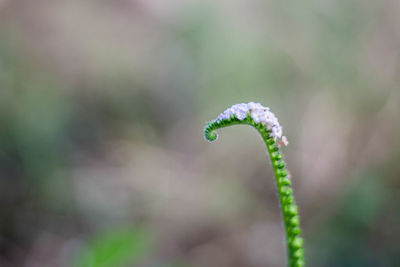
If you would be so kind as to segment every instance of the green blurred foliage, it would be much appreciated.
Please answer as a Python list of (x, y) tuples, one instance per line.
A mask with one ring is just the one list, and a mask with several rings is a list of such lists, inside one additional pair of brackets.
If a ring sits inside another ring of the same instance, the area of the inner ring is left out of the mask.
[[(372, 254), (366, 253), (371, 245), (373, 246), (369, 237), (365, 235), (366, 232), (375, 231), (376, 224), (379, 223), (379, 218), (383, 214), (384, 206), (390, 204), (384, 202), (384, 195), (387, 191), (382, 183), (382, 178), (380, 174), (372, 171), (369, 173), (363, 173), (359, 176), (363, 177), (355, 183), (348, 185), (343, 190), (339, 203), (335, 203), (336, 211), (332, 220), (320, 226), (320, 229), (314, 232), (313, 236), (310, 240), (313, 248), (310, 252), (310, 261), (313, 266), (395, 266), (395, 261), (389, 259), (398, 256), (384, 257), (387, 255)], [(379, 253), (385, 253), (383, 250)]]
[(93, 267), (130, 266), (135, 265), (148, 255), (152, 247), (152, 234), (147, 230), (136, 227), (136, 228), (121, 229), (121, 228), (111, 230), (104, 233), (96, 234), (96, 238), (90, 243), (86, 247), (77, 258), (77, 262), (76, 266), (87, 267)]

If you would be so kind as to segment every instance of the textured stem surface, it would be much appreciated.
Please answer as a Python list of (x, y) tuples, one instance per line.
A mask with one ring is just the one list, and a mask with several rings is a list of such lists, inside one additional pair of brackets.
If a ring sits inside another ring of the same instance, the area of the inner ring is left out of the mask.
[(291, 186), (291, 182), (288, 176), (288, 172), (280, 150), (275, 140), (267, 129), (263, 123), (255, 123), (253, 119), (248, 115), (244, 120), (239, 120), (232, 116), (231, 118), (223, 120), (219, 122), (214, 121), (207, 125), (204, 131), (205, 138), (209, 141), (213, 141), (217, 139), (216, 129), (238, 124), (247, 124), (255, 127), (262, 137), (266, 145), (269, 156), (274, 170), (283, 219), (284, 223), (285, 237), (287, 247), (288, 267), (300, 267), (305, 265), (304, 257), (303, 240), (300, 236), (300, 220), (298, 214), (298, 209), (296, 204)]

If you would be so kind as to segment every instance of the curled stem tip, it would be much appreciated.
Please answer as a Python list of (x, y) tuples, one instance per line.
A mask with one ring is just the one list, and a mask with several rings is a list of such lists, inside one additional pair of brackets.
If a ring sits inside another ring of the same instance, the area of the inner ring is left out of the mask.
[[(286, 238), (288, 262), (289, 267), (295, 266), (300, 267), (305, 265), (303, 244), (303, 240), (300, 236), (301, 232), (300, 227), (300, 219), (298, 215), (298, 208), (295, 202), (289, 174), (286, 168), (286, 164), (283, 159), (279, 148), (282, 143), (287, 145), (286, 137), (282, 136), (282, 128), (279, 124), (278, 120), (272, 112), (267, 108), (258, 103), (251, 102), (247, 104), (238, 104), (229, 108), (219, 115), (217, 119), (207, 124), (204, 130), (205, 139), (211, 142), (217, 140), (217, 135), (215, 130), (237, 124), (247, 124), (252, 126), (257, 129), (264, 141), (274, 170), (284, 224)], [(280, 142), (277, 142), (278, 137), (282, 139)]]
[(206, 140), (207, 140), (211, 142), (216, 140), (218, 136), (215, 131), (207, 131), (209, 132), (205, 132), (205, 136)]
[(218, 136), (216, 132), (215, 131), (215, 125), (214, 128), (212, 123), (210, 123), (205, 127), (204, 132), (204, 136), (206, 140), (211, 142), (216, 140)]

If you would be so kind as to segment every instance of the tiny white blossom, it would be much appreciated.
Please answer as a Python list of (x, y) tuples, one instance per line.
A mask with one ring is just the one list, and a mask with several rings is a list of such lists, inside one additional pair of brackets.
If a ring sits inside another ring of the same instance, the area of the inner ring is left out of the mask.
[(264, 117), (264, 121), (266, 124), (273, 125), (278, 124), (277, 121), (277, 119), (273, 113), (269, 111), (266, 111)]
[(261, 109), (264, 108), (260, 103), (249, 102), (247, 105), (248, 109), (251, 110)]
[(248, 110), (246, 104), (237, 104), (232, 107), (234, 110), (234, 115), (235, 115), (237, 119), (242, 120), (246, 118)]
[(282, 134), (282, 127), (280, 125), (276, 125), (274, 126), (273, 126), (271, 130), (272, 130), (271, 134), (272, 136), (277, 138), (281, 138)]
[(220, 117), (221, 115), (221, 119), (229, 119), (233, 113), (233, 112), (232, 108), (229, 108), (226, 110), (222, 113), (221, 113)]
[(287, 139), (286, 136), (283, 136), (282, 138), (282, 142), (286, 147), (289, 143)]
[(225, 112), (225, 116), (228, 118), (230, 118), (230, 117), (233, 113), (233, 112), (232, 108), (228, 108)]
[(263, 110), (261, 109), (256, 109), (252, 111), (251, 116), (255, 123), (259, 123), (263, 121), (265, 116), (265, 114)]

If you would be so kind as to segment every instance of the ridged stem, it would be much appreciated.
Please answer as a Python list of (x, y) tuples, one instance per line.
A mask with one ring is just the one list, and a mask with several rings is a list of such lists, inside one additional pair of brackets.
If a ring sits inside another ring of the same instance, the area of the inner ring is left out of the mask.
[(270, 133), (263, 124), (254, 122), (250, 116), (248, 116), (243, 120), (239, 120), (233, 116), (229, 119), (226, 119), (219, 122), (214, 121), (207, 125), (204, 131), (205, 138), (209, 141), (214, 141), (217, 137), (215, 130), (233, 125), (242, 124), (250, 125), (257, 129), (266, 144), (267, 149), (274, 171), (281, 209), (284, 224), (286, 247), (287, 251), (288, 267), (300, 267), (305, 266), (303, 243), (303, 240), (300, 236), (301, 232), (300, 225), (300, 220), (298, 214), (298, 207), (297, 207), (291, 186), (291, 182), (288, 176), (288, 172), (279, 147), (274, 138), (270, 136)]

